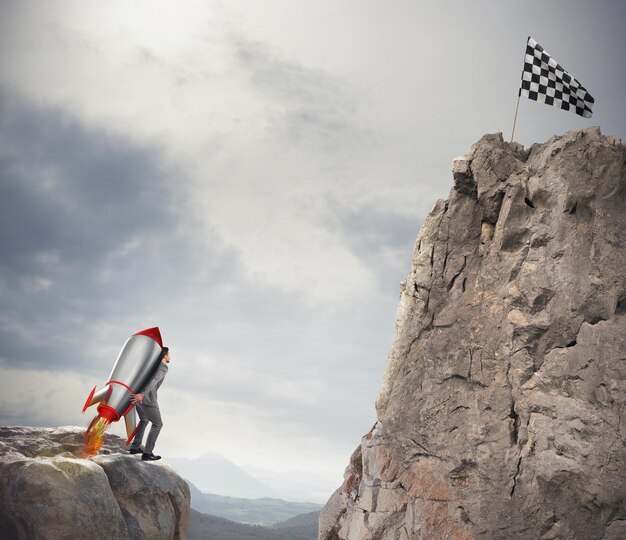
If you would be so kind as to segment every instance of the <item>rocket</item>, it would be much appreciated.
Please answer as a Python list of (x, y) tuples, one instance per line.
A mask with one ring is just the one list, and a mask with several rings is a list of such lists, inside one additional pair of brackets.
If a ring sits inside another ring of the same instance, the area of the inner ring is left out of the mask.
[(131, 442), (138, 428), (136, 413), (134, 405), (131, 401), (131, 395), (141, 392), (157, 369), (160, 361), (163, 346), (159, 328), (153, 327), (141, 331), (131, 336), (123, 346), (114, 365), (107, 382), (98, 390), (94, 387), (84, 404), (83, 413), (91, 406), (98, 403), (97, 414), (91, 422), (85, 434), (86, 437), (98, 419), (102, 419), (108, 424), (118, 421), (123, 416), (125, 420), (127, 436), (127, 445)]

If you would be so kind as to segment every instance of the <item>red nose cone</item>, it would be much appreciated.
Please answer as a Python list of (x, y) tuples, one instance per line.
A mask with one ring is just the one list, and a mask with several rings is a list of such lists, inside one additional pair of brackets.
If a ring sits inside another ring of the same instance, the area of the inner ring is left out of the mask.
[(135, 335), (144, 335), (152, 339), (162, 348), (163, 348), (162, 340), (160, 332), (158, 327), (152, 327), (154, 328), (149, 328), (136, 333)]

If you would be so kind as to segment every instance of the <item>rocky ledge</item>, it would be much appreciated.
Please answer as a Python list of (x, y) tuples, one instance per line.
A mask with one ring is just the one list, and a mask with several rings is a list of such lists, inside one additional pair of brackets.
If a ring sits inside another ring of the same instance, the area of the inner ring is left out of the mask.
[(75, 427), (45, 428), (19, 427), (0, 427), (0, 539), (86, 539), (186, 539), (189, 522), (190, 492), (187, 483), (172, 469), (162, 462), (142, 462), (139, 457), (129, 455), (122, 439), (108, 433), (99, 455), (83, 460), (83, 428)]
[(513, 538), (613, 540), (626, 539), (626, 148), (618, 138), (603, 136), (596, 127), (555, 137), (528, 149), (503, 141), (501, 134), (483, 136), (466, 156), (453, 161), (454, 184), (448, 199), (437, 202), (417, 238), (411, 272), (402, 285), (395, 340), (390, 352), (377, 405), (378, 422), (357, 448), (347, 468), (344, 483), (331, 498), (320, 516), (320, 539), (363, 540), (509, 539)]

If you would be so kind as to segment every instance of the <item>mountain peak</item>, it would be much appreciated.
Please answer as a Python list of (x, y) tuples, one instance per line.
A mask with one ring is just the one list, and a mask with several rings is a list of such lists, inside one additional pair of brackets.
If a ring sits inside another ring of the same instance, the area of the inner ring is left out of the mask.
[(346, 471), (343, 484), (329, 500), (320, 518), (320, 538), (471, 538), (495, 535), (510, 538), (621, 538), (625, 537), (626, 435), (626, 365), (623, 360), (626, 341), (626, 148), (617, 137), (604, 137), (596, 127), (557, 136), (528, 148), (504, 141), (501, 134), (485, 135), (452, 165), (454, 184), (448, 199), (438, 201), (418, 234), (411, 271), (402, 285), (396, 332), (376, 405), (378, 421), (354, 452)]

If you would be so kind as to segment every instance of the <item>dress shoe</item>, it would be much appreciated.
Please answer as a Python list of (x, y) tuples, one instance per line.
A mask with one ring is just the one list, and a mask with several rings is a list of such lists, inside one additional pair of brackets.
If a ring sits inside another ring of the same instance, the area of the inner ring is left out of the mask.
[(147, 454), (148, 453), (143, 453), (141, 459), (144, 461), (153, 461), (160, 460), (161, 458), (161, 456), (154, 455), (153, 453)]
[(136, 454), (143, 453), (144, 449), (142, 448), (130, 448), (129, 453), (132, 454)]

